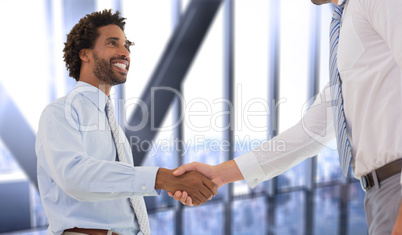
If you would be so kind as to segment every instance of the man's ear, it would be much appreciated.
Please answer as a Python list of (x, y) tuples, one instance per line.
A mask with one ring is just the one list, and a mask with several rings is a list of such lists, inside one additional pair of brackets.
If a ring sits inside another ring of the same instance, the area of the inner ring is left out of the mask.
[(89, 60), (90, 49), (81, 49), (79, 53), (79, 56), (82, 61), (88, 62)]

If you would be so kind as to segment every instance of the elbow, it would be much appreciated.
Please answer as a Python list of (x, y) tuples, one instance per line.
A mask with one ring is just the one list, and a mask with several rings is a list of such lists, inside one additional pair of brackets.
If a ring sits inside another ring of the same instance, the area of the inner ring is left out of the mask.
[(86, 192), (86, 190), (79, 185), (79, 183), (67, 180), (61, 189), (62, 189), (64, 193), (65, 193), (70, 197), (80, 202), (85, 202), (92, 201), (87, 197), (88, 192)]
[(79, 173), (82, 170), (78, 166), (82, 158), (81, 156), (76, 156), (73, 163), (65, 164), (65, 167), (58, 169), (62, 169), (57, 173), (59, 180), (58, 180), (60, 188), (70, 197), (78, 201), (83, 201), (81, 202), (89, 201), (88, 196), (88, 188), (90, 187), (85, 187), (84, 181), (82, 179), (83, 175)]

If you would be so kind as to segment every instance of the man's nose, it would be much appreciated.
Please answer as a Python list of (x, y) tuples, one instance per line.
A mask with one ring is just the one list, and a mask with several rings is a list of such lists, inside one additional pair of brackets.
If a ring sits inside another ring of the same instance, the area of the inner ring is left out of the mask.
[(118, 54), (119, 52), (119, 56), (123, 56), (128, 59), (130, 57), (130, 53), (126, 47), (122, 46), (119, 48)]

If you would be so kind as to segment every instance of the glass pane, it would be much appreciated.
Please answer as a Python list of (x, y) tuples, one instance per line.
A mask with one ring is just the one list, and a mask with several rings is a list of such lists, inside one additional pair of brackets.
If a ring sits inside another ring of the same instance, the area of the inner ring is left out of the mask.
[[(267, 138), (269, 107), (270, 103), (267, 99), (268, 55), (267, 56), (269, 41), (267, 31), (269, 27), (269, 16), (266, 11), (269, 11), (269, 1), (263, 0), (252, 0), (250, 1), (235, 1), (234, 11), (235, 19), (234, 32), (235, 38), (234, 43), (235, 57), (234, 64), (235, 84), (234, 88), (235, 96), (234, 106), (235, 114), (235, 145), (234, 158), (252, 150), (264, 142)], [(234, 194), (237, 195), (249, 193), (251, 190), (244, 181), (234, 183)], [(264, 184), (261, 184), (254, 192), (262, 190)]]
[(146, 158), (143, 164), (145, 166), (157, 166), (172, 169), (177, 167), (177, 159), (176, 157), (177, 147), (175, 144), (177, 140), (173, 134), (173, 110), (174, 109), (170, 108), (167, 113), (165, 118), (160, 127), (160, 130), (152, 141), (152, 145), (145, 144), (145, 142), (134, 138), (134, 137), (130, 138), (132, 139), (131, 144), (136, 144), (140, 148), (144, 147), (142, 150), (147, 152)]
[(131, 48), (131, 63), (130, 68), (125, 85), (126, 102), (130, 105), (126, 109), (126, 115), (127, 121), (136, 105), (129, 99), (141, 98), (142, 93), (145, 86), (149, 80), (163, 52), (172, 32), (173, 26), (172, 27), (171, 1), (161, 0), (150, 0), (146, 1), (140, 0), (122, 0), (123, 15), (127, 18), (126, 22), (125, 31), (127, 38), (135, 43)]
[(314, 234), (324, 234), (329, 235), (334, 234), (334, 235), (338, 234), (339, 216), (339, 212), (340, 196), (339, 194), (340, 190), (340, 186), (329, 187), (317, 188), (315, 192), (314, 199)]
[(216, 15), (196, 56), (183, 83), (183, 98), (182, 103), (184, 138), (184, 152), (185, 156), (182, 162), (187, 163), (195, 161), (202, 162), (212, 165), (217, 165), (223, 161), (223, 152), (227, 147), (227, 142), (222, 140), (222, 134), (227, 128), (223, 126), (223, 118), (226, 114), (222, 112), (222, 106), (227, 103), (223, 99), (222, 72), (223, 65), (222, 50), (222, 40), (223, 28), (222, 7)]
[[(172, 113), (174, 109), (170, 108), (166, 117), (161, 126), (161, 131), (158, 132), (155, 138), (152, 142), (152, 145), (144, 144), (144, 146), (140, 140), (131, 141), (131, 145), (136, 144), (140, 147), (143, 146), (147, 149), (142, 150), (148, 152), (142, 166), (156, 166), (171, 169), (176, 168), (178, 163), (177, 156), (177, 146), (173, 143), (175, 143), (175, 137), (173, 136), (172, 127), (173, 120)], [(168, 196), (166, 191), (162, 190), (160, 195), (155, 197), (145, 197), (146, 204), (148, 209), (152, 209), (160, 207), (168, 207), (174, 205), (174, 199)], [(131, 138), (132, 140), (135, 138)]]
[[(0, 80), (0, 86), (2, 86), (7, 94), (2, 94), (10, 97), (31, 127), (36, 132), (42, 110), (49, 101), (51, 96), (50, 92), (53, 82), (51, 62), (51, 53), (49, 50), (49, 41), (48, 22), (45, 1), (26, 1), (22, 2), (8, 1), (1, 1), (0, 6), (1, 9), (18, 9), (18, 16), (12, 11), (6, 11), (0, 15), (0, 19), (3, 32), (7, 32), (8, 35), (13, 35), (12, 47), (10, 44), (9, 37), (0, 37), (0, 44), (9, 46), (3, 46), (1, 50), (1, 55), (8, 55), (0, 57), (0, 69), (1, 73)], [(5, 22), (9, 22), (12, 18), (12, 24)], [(57, 59), (62, 61), (62, 57)]]
[[(311, 5), (303, 1), (295, 0), (281, 1), (280, 24), (280, 90), (279, 92), (281, 101), (279, 107), (279, 132), (283, 131), (297, 123), (301, 118), (303, 107), (307, 99), (308, 71), (309, 55), (310, 25)], [(295, 186), (301, 186), (305, 184), (305, 168), (304, 164), (299, 164), (282, 175), (286, 178), (279, 177), (278, 187)], [(294, 19), (297, 15), (297, 20)]]
[(299, 164), (285, 172), (277, 177), (278, 178), (277, 189), (278, 187), (279, 191), (287, 188), (289, 188), (306, 185), (305, 184), (306, 180), (305, 174), (306, 170), (306, 162), (304, 161)]
[(223, 216), (223, 204), (208, 204), (204, 206), (187, 208), (184, 211), (184, 226), (183, 230), (185, 235), (207, 235), (212, 234), (216, 235), (223, 234), (224, 217)]
[(320, 6), (321, 12), (321, 17), (320, 21), (321, 25), (320, 32), (321, 30), (320, 41), (320, 68), (319, 66), (320, 72), (320, 91), (329, 81), (329, 40), (330, 24), (332, 17), (333, 12), (333, 8), (332, 4), (326, 4)]
[(171, 210), (160, 212), (149, 214), (149, 218), (151, 230), (153, 235), (174, 235), (175, 233), (174, 217), (175, 213), (173, 210)]
[(247, 235), (251, 234), (256, 235), (261, 234), (265, 234), (267, 224), (266, 219), (266, 197), (260, 197), (256, 198), (241, 200), (237, 200), (233, 202), (232, 213), (233, 217), (232, 228), (233, 234), (238, 235)]
[(342, 173), (341, 169), (339, 165), (339, 161), (338, 154), (336, 150), (336, 140), (334, 139), (331, 145), (332, 147), (330, 148), (324, 147), (318, 155), (317, 160), (317, 167), (316, 182), (319, 183), (335, 181), (340, 181), (344, 177)]
[[(79, 21), (83, 17), (87, 14), (90, 14), (95, 11), (95, 0), (79, 1), (81, 0), (71, 0), (67, 1), (61, 1), (61, 3), (56, 1), (54, 5), (52, 5), (53, 11), (56, 6), (60, 7), (60, 3), (62, 6), (62, 11), (58, 11), (60, 8), (54, 12), (59, 15), (52, 19), (56, 20), (55, 24), (52, 29), (56, 29), (54, 32), (55, 40), (59, 40), (59, 35), (55, 35), (62, 32), (57, 32), (57, 26), (59, 26), (57, 20), (61, 20), (64, 27), (63, 37), (62, 42), (66, 42), (67, 35), (71, 30)], [(74, 89), (76, 85), (76, 80), (69, 76), (69, 72), (64, 68), (65, 74), (64, 83), (60, 89), (64, 89), (68, 93)], [(57, 60), (61, 59), (62, 63), (63, 62), (62, 58), (58, 58), (57, 49), (64, 49), (64, 44), (61, 45), (59, 44), (60, 47), (55, 46), (53, 49)], [(64, 62), (62, 67), (65, 68)], [(62, 19), (59, 18), (62, 16)], [(60, 42), (56, 42), (57, 44)]]
[[(309, 44), (310, 37), (309, 30), (310, 23), (311, 5), (303, 1), (293, 0), (281, 1), (280, 14), (280, 95), (282, 101), (279, 107), (280, 116), (279, 125), (279, 130), (282, 131), (292, 126), (301, 119), (302, 109), (304, 104), (307, 99), (308, 72)], [(297, 20), (294, 19), (297, 15)]]
[[(131, 48), (131, 69), (128, 75), (125, 85), (125, 90), (126, 100), (125, 107), (126, 121), (129, 120), (135, 107), (139, 105), (138, 99), (140, 99), (144, 88), (152, 75), (161, 55), (170, 36), (173, 28), (171, 18), (171, 1), (159, 0), (146, 1), (138, 0), (122, 0), (123, 15), (127, 18), (126, 23), (125, 32), (128, 38), (136, 44)], [(171, 126), (173, 122), (172, 117), (172, 109), (170, 108), (161, 126), (161, 129), (150, 145), (146, 142), (140, 141), (133, 136), (130, 140), (131, 144), (135, 144), (148, 153), (143, 164), (145, 166), (158, 166), (171, 169), (177, 167), (177, 159), (175, 149), (173, 145), (173, 134)], [(148, 209), (172, 206), (174, 200), (167, 195), (163, 190), (160, 195), (156, 197), (145, 197), (146, 204)]]
[(0, 175), (10, 174), (13, 173), (20, 172), (21, 170), (18, 164), (6, 147), (4, 145), (1, 139), (0, 140)]
[(289, 235), (304, 234), (305, 214), (305, 194), (300, 191), (296, 192), (281, 194), (276, 197), (276, 202), (275, 221), (276, 225), (274, 231), (275, 229), (275, 234), (282, 235)]
[(361, 182), (357, 181), (349, 185), (349, 193), (348, 210), (349, 208), (348, 215), (348, 234), (353, 235), (363, 235), (368, 234), (367, 228), (367, 224), (364, 207), (364, 202), (365, 192), (361, 188), (360, 183)]

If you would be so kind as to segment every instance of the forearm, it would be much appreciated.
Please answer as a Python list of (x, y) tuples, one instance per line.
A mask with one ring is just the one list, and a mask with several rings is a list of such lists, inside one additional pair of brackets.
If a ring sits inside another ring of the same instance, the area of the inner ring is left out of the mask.
[(315, 155), (327, 144), (333, 140), (334, 136), (331, 100), (328, 83), (318, 96), (313, 104), (298, 123), (292, 127), (284, 131), (274, 138), (264, 143), (251, 152), (239, 156), (235, 160), (244, 178), (252, 189), (260, 183), (283, 173), (306, 159)]
[(166, 190), (169, 186), (169, 182), (171, 182), (174, 180), (172, 172), (174, 171), (164, 168), (159, 168), (159, 169), (156, 176), (155, 183), (155, 189), (160, 190)]
[(86, 164), (82, 163), (82, 165), (92, 165), (90, 173), (86, 167), (78, 167), (75, 169), (69, 169), (63, 174), (59, 173), (56, 178), (59, 186), (71, 197), (80, 201), (98, 201), (109, 200), (112, 198), (125, 198), (133, 196), (143, 196), (150, 195), (155, 196), (159, 194), (154, 188), (154, 179), (156, 175), (157, 167), (134, 167), (119, 163), (120, 162), (92, 161), (92, 164), (86, 162)]
[[(157, 167), (133, 167), (119, 162), (111, 161), (98, 160), (83, 153), (82, 154), (65, 151), (56, 151), (52, 148), (46, 148), (46, 152), (42, 147), (37, 150), (38, 156), (38, 176), (46, 187), (58, 187), (71, 197), (79, 201), (99, 201), (108, 200), (111, 198), (122, 198), (132, 196), (153, 195), (157, 195), (154, 186)], [(49, 184), (47, 179), (52, 179), (56, 185)]]
[[(173, 174), (178, 177), (191, 172), (198, 172), (203, 175), (200, 175), (209, 178), (215, 186), (216, 193), (214, 195), (217, 193), (217, 189), (221, 187), (225, 184), (233, 182), (242, 180), (243, 176), (234, 159), (229, 161), (225, 162), (215, 166), (211, 166), (207, 164), (197, 162), (193, 162), (185, 165), (183, 165), (176, 169)], [(190, 193), (186, 190), (173, 190), (168, 192), (170, 196), (174, 196), (175, 200), (180, 200), (183, 204), (191, 206), (193, 205), (194, 199)]]
[(230, 160), (222, 163), (216, 166), (216, 173), (217, 175), (216, 180), (220, 182), (216, 182), (221, 184), (223, 184), (222, 185), (238, 181), (245, 179), (244, 178), (239, 168), (234, 160)]

